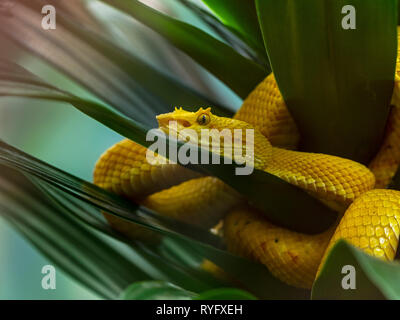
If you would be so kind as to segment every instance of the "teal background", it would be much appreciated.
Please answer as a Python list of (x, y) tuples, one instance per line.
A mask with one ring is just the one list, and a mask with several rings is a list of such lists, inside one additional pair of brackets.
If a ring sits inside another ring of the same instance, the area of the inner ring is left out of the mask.
[[(47, 102), (36, 100), (9, 98), (1, 97), (0, 102), (0, 138), (10, 144), (57, 167), (89, 181), (92, 181), (92, 172), (95, 162), (106, 149), (123, 138), (122, 137), (76, 110), (68, 104)], [(42, 275), (41, 270), (43, 266), (52, 263), (8, 225), (4, 220), (0, 218), (0, 299), (97, 299), (97, 297), (65, 274), (56, 265), (56, 290), (44, 290), (41, 286)], [(87, 92), (39, 59), (29, 58), (21, 55), (17, 62), (34, 73), (38, 73), (45, 80), (61, 88), (82, 96), (90, 96)], [(235, 108), (240, 105), (240, 99), (227, 89), (217, 80), (205, 72), (201, 72), (204, 82), (209, 84), (216, 97)], [(185, 11), (179, 11), (172, 5), (175, 1), (169, 0), (161, 1), (163, 10), (172, 10), (176, 16), (199, 26), (199, 21)], [(140, 39), (136, 39), (137, 48), (133, 48), (142, 55), (146, 53), (146, 45), (140, 45)], [(145, 57), (149, 62), (157, 64), (157, 55), (149, 55)], [(109, 23), (118, 23), (119, 20), (109, 19)], [(147, 4), (156, 2), (147, 0)], [(172, 54), (179, 54), (173, 50)], [(95, 9), (101, 11), (101, 7)], [(164, 64), (160, 68), (166, 68)]]

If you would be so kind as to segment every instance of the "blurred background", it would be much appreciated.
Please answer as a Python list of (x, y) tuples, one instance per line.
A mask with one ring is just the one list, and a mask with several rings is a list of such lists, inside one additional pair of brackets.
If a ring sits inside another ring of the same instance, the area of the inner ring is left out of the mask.
[[(0, 97), (0, 139), (38, 158), (88, 181), (92, 181), (92, 172), (95, 162), (104, 151), (122, 137), (81, 113), (67, 104)], [(13, 229), (0, 217), (0, 299), (98, 299), (94, 295), (57, 269), (56, 290), (44, 290), (41, 286), (42, 275), (41, 270), (43, 266), (51, 263)], [(157, 35), (152, 33), (153, 41), (144, 40), (142, 35), (153, 32), (138, 24), (135, 34), (125, 32), (127, 24), (137, 23), (132, 19), (96, 1), (88, 1), (88, 9), (95, 13), (99, 23), (106, 20), (113, 29), (111, 33), (120, 40), (121, 45), (130, 50), (134, 47), (134, 53), (162, 70), (176, 72), (186, 83), (195, 82), (197, 87), (202, 88), (204, 93), (236, 109), (240, 106), (241, 100), (212, 76), (199, 69), (195, 63), (183, 54), (172, 48)], [(77, 93), (81, 96), (89, 95), (86, 91), (52, 68), (39, 59), (24, 54), (8, 41), (1, 39), (3, 49), (0, 53), (0, 58), (10, 58), (42, 77), (48, 82), (66, 90)], [(191, 14), (176, 0), (143, 0), (144, 3), (184, 21), (188, 21), (217, 36)], [(60, 5), (76, 0), (59, 0)]]

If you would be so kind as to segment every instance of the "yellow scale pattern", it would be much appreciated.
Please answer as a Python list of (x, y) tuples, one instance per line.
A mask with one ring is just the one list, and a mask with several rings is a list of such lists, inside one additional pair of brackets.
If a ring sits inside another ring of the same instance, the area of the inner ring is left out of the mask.
[(146, 148), (128, 139), (124, 139), (107, 150), (100, 158), (96, 164), (94, 172), (94, 184), (112, 192), (130, 197), (137, 200), (155, 192), (165, 189), (189, 179), (196, 178), (201, 175), (176, 164), (161, 164), (150, 165), (146, 157)]
[[(297, 287), (310, 288), (315, 278), (318, 268), (322, 266), (331, 247), (340, 239), (345, 239), (369, 254), (385, 260), (393, 260), (398, 246), (399, 236), (399, 210), (400, 192), (392, 190), (384, 190), (376, 189), (365, 192), (364, 183), (369, 184), (370, 179), (369, 175), (360, 175), (355, 173), (360, 181), (361, 188), (347, 194), (354, 194), (346, 202), (355, 200), (345, 213), (338, 226), (332, 238), (333, 227), (324, 233), (313, 236), (294, 232), (271, 224), (266, 218), (248, 209), (235, 210), (224, 219), (224, 236), (230, 250), (266, 265), (273, 274), (286, 283)], [(397, 77), (394, 99), (395, 106), (392, 110), (382, 148), (369, 166), (376, 176), (378, 188), (384, 187), (389, 183), (400, 163), (400, 141), (399, 104), (397, 95), (400, 91), (398, 86), (400, 78)], [(295, 183), (292, 176), (285, 167), (294, 168), (299, 160), (285, 158), (289, 154), (285, 151), (282, 157), (277, 156), (274, 150), (272, 158), (277, 160), (282, 166), (279, 171), (273, 173), (290, 182)], [(305, 168), (303, 164), (298, 167), (300, 171)], [(274, 240), (279, 239), (280, 246)]]
[(323, 233), (316, 235), (308, 235), (291, 231), (287, 229), (279, 227), (269, 222), (263, 214), (249, 208), (239, 208), (234, 210), (228, 214), (224, 220), (224, 227), (223, 232), (229, 251), (233, 252), (242, 256), (258, 261), (268, 267), (271, 273), (283, 281), (296, 287), (307, 288), (311, 287), (320, 262), (330, 238), (334, 230), (333, 228)]
[(266, 171), (279, 177), (310, 192), (323, 200), (331, 200), (348, 205), (357, 197), (366, 191), (374, 188), (375, 179), (373, 174), (362, 165), (356, 162), (342, 158), (329, 155), (313, 153), (308, 153), (286, 150), (278, 148), (273, 148), (272, 160)]
[(143, 205), (163, 214), (170, 217), (208, 229), (216, 225), (222, 219), (225, 214), (244, 200), (238, 193), (220, 180), (213, 177), (202, 177), (204, 178), (193, 179), (171, 188), (149, 196), (142, 201)]
[[(145, 158), (146, 149), (132, 141), (125, 139), (108, 149), (97, 161), (94, 171), (94, 183), (107, 190), (135, 199), (142, 199), (140, 203), (159, 213), (208, 228), (215, 224), (233, 207), (244, 200), (232, 189), (217, 178), (204, 177), (178, 184), (175, 178), (165, 179), (154, 173), (150, 174), (151, 170), (157, 170), (148, 164)], [(251, 123), (254, 119), (258, 119), (257, 125), (261, 130), (267, 125), (271, 128), (264, 131), (268, 133), (275, 146), (284, 147), (294, 147), (300, 138), (296, 126), (285, 105), (272, 73), (251, 92), (236, 116), (236, 118)], [(115, 229), (134, 239), (151, 239), (155, 233), (111, 215), (105, 214), (108, 221)], [(177, 184), (169, 189), (166, 185), (168, 183)], [(259, 115), (253, 119), (254, 112)], [(267, 121), (270, 117), (273, 121)], [(170, 168), (172, 174), (174, 168)], [(155, 171), (159, 173), (164, 171)], [(206, 213), (210, 213), (209, 217)]]
[(327, 251), (340, 239), (345, 239), (362, 250), (371, 255), (384, 260), (393, 260), (395, 256), (398, 245), (400, 228), (400, 192), (395, 190), (375, 189), (365, 193), (361, 196), (357, 198), (347, 210), (344, 217), (340, 222), (333, 236), (330, 241)]
[(261, 132), (270, 142), (274, 146), (287, 149), (295, 149), (299, 141), (299, 133), (296, 125), (286, 106), (283, 98), (279, 90), (273, 74), (271, 74), (262, 81), (244, 101), (241, 107), (235, 115), (234, 119), (245, 121), (251, 124)]
[[(322, 266), (327, 254), (336, 241), (342, 238), (347, 240), (367, 253), (386, 260), (393, 260), (398, 246), (399, 234), (399, 206), (400, 192), (391, 190), (371, 190), (358, 197), (346, 212), (329, 244), (328, 249), (324, 249), (330, 237), (333, 228), (320, 235), (313, 236), (296, 233), (273, 225), (264, 218), (249, 210), (234, 211), (225, 218), (224, 223), (225, 238), (231, 250), (245, 256), (249, 256), (267, 266), (273, 274), (286, 283), (303, 288), (310, 288), (315, 277), (318, 264)], [(397, 169), (400, 163), (400, 45), (398, 51), (396, 70), (396, 80), (393, 101), (394, 106), (390, 115), (382, 147), (371, 163), (369, 167), (376, 177), (376, 188), (383, 188), (387, 186)], [(304, 264), (295, 263), (286, 257), (289, 252), (296, 252)], [(265, 238), (272, 233), (280, 241), (282, 246), (278, 246), (270, 240), (267, 247)], [(302, 250), (311, 246), (312, 250)], [(241, 232), (246, 228), (251, 230)], [(326, 255), (321, 259), (324, 251)], [(252, 225), (253, 221), (257, 226)], [(293, 237), (298, 237), (293, 241)]]
[[(344, 238), (369, 253), (384, 259), (392, 260), (397, 247), (399, 231), (397, 213), (396, 198), (400, 199), (400, 192), (385, 190), (374, 190), (363, 193), (373, 187), (373, 178), (363, 166), (345, 161), (344, 168), (351, 163), (350, 171), (354, 170), (350, 177), (340, 174), (338, 179), (341, 189), (335, 190), (337, 183), (331, 184), (331, 177), (318, 181), (313, 175), (310, 157), (305, 157), (303, 165), (299, 166), (299, 153), (274, 148), (272, 159), (277, 162), (266, 169), (289, 182), (305, 186), (310, 185), (309, 191), (321, 195), (320, 190), (327, 194), (327, 198), (348, 204), (356, 199), (346, 212), (329, 244), (329, 248), (325, 251), (334, 228), (322, 234), (312, 236), (294, 232), (274, 225), (254, 210), (249, 208), (235, 209), (224, 220), (224, 236), (230, 250), (258, 261), (267, 266), (271, 272), (283, 281), (291, 285), (307, 288), (311, 286), (323, 256), (338, 238)], [(297, 129), (285, 106), (272, 74), (250, 94), (235, 117), (253, 124), (277, 146), (284, 148), (294, 148), (299, 140)], [(241, 198), (222, 208), (220, 212), (211, 209), (219, 202), (219, 190), (228, 199), (232, 199), (232, 190), (217, 179), (208, 177), (188, 181), (151, 195), (144, 200), (147, 206), (154, 208), (162, 213), (173, 214), (182, 204), (184, 208), (178, 213), (189, 214), (201, 203), (207, 203), (202, 212), (209, 210), (217, 216), (207, 227), (216, 221), (233, 207), (242, 202)], [(95, 170), (95, 183), (112, 191), (132, 196), (131, 190), (125, 184), (142, 176), (145, 181), (149, 175), (136, 174), (127, 179), (126, 170), (122, 164), (124, 158), (135, 159), (129, 152), (121, 152), (117, 167), (109, 167), (109, 159), (101, 157)], [(391, 119), (393, 126), (389, 123), (383, 147), (370, 167), (377, 176), (378, 185), (389, 179), (383, 175), (381, 180), (378, 171), (390, 171), (392, 176), (400, 161), (396, 142), (398, 138), (398, 109), (393, 110)], [(132, 224), (125, 224), (121, 231), (127, 233), (136, 238), (139, 234), (132, 230)], [(337, 171), (326, 173), (332, 166), (327, 165), (318, 169), (319, 173), (336, 176)], [(299, 176), (309, 174), (308, 178), (292, 179), (296, 172), (295, 163), (298, 170), (304, 170)], [(187, 221), (201, 224), (201, 219), (195, 220), (196, 212)], [(206, 202), (202, 195), (210, 192), (214, 190), (215, 196), (209, 195)], [(381, 215), (380, 219), (373, 218), (376, 214)], [(122, 171), (115, 175), (114, 169)], [(385, 144), (392, 146), (385, 149)], [(125, 169), (125, 176), (120, 175)], [(353, 189), (352, 181), (356, 178)], [(294, 161), (288, 161), (292, 156)], [(390, 169), (381, 169), (385, 166)], [(318, 157), (324, 155), (312, 155)], [(157, 182), (155, 178), (152, 183)]]

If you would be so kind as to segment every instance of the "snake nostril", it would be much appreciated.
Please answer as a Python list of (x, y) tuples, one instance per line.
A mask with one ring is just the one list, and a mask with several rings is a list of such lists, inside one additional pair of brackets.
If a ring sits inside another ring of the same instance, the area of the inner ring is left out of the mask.
[(182, 125), (182, 126), (186, 127), (190, 127), (190, 122), (185, 120), (181, 120), (180, 122)]

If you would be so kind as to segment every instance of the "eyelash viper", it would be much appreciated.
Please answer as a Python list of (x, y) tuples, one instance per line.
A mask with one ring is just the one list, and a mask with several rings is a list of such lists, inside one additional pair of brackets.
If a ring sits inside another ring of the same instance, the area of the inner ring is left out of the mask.
[[(231, 188), (216, 178), (199, 176), (199, 174), (174, 164), (151, 165), (147, 162), (145, 148), (129, 140), (124, 140), (111, 147), (99, 158), (94, 171), (94, 183), (107, 190), (129, 197), (162, 214), (207, 228), (214, 227), (223, 217), (223, 235), (229, 250), (235, 253), (262, 263), (280, 280), (297, 287), (310, 288), (326, 253), (339, 238), (345, 239), (370, 254), (386, 260), (393, 260), (398, 246), (400, 215), (400, 192), (373, 188), (385, 188), (394, 174), (400, 162), (400, 101), (398, 96), (400, 79), (397, 68), (395, 89), (391, 114), (382, 147), (368, 168), (352, 161), (327, 155), (306, 153), (288, 150), (296, 148), (299, 138), (296, 126), (286, 107), (272, 74), (255, 88), (232, 119), (218, 118), (208, 113), (222, 128), (233, 126), (254, 127), (264, 145), (254, 153), (269, 154), (259, 160), (256, 166), (306, 190), (319, 198), (348, 207), (339, 223), (323, 233), (316, 235), (308, 235), (288, 230), (272, 224), (260, 213), (246, 205), (245, 200)], [(106, 218), (115, 229), (133, 238), (152, 239), (154, 234), (142, 228), (105, 213)], [(196, 114), (190, 113), (189, 122), (196, 124), (195, 120), (206, 111), (201, 109)], [(189, 113), (178, 110), (171, 114), (175, 117), (186, 117)]]

